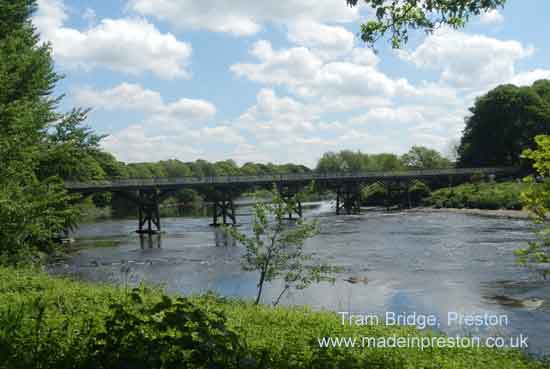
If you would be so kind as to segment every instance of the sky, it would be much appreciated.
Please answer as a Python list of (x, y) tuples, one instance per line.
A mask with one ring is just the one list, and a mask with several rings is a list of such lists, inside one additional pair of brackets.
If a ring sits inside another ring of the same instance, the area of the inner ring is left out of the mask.
[(217, 161), (231, 159), (240, 164), (247, 162), (299, 163), (313, 167), (324, 152), (348, 149), (369, 153), (392, 152), (400, 155), (415, 145), (427, 146), (447, 154), (460, 137), (468, 111), (477, 97), (500, 84), (530, 85), (536, 80), (550, 77), (550, 0), (508, 0), (505, 7), (471, 19), (463, 30), (440, 28), (433, 34), (413, 33), (408, 44), (400, 50), (394, 50), (383, 39), (377, 43), (377, 54), (358, 38), (359, 25), (373, 15), (366, 6), (349, 8), (344, 0), (48, 0), (39, 0), (33, 20), (44, 42), (50, 42), (57, 71), (64, 75), (55, 92), (66, 95), (59, 109), (85, 107), (93, 109), (85, 123), (99, 133), (109, 135), (102, 141), (102, 147), (124, 162), (149, 162), (168, 159)]

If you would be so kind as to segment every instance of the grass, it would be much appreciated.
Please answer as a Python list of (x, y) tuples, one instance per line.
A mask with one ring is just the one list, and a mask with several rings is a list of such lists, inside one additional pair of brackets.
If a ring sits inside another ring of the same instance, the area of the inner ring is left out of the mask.
[[(153, 352), (149, 344), (159, 345), (168, 338), (180, 337), (171, 324), (161, 337), (159, 327), (159, 306), (170, 306), (159, 289), (144, 289), (142, 305), (152, 307), (143, 315), (128, 314), (138, 304), (132, 294), (123, 287), (88, 283), (53, 277), (35, 271), (0, 267), (0, 368), (56, 368), (138, 368), (135, 363), (130, 366), (128, 357)], [(403, 327), (372, 326), (360, 327), (342, 326), (337, 314), (329, 312), (316, 312), (304, 307), (281, 307), (257, 306), (247, 301), (220, 298), (207, 295), (190, 297), (185, 300), (207, 313), (218, 312), (223, 316), (228, 330), (234, 333), (239, 345), (239, 368), (445, 368), (451, 369), (480, 368), (486, 369), (531, 368), (549, 368), (544, 364), (535, 360), (518, 351), (483, 348), (452, 349), (440, 348), (421, 349), (407, 348), (390, 348), (386, 349), (356, 348), (320, 349), (316, 338), (330, 336), (399, 336), (429, 334)], [(174, 368), (216, 368), (191, 361), (193, 356), (185, 356)], [(136, 334), (140, 334), (137, 348), (133, 343), (127, 353), (121, 349)], [(167, 368), (172, 366), (156, 366), (152, 364), (155, 355), (147, 354), (145, 368)], [(197, 315), (197, 311), (178, 317), (177, 322), (189, 319), (193, 323), (184, 327), (197, 327), (197, 323), (188, 317)], [(117, 343), (116, 350), (106, 350), (106, 342)], [(117, 304), (127, 310), (113, 314), (114, 308)], [(110, 361), (102, 361), (102, 356), (109, 355)], [(166, 310), (160, 314), (165, 317), (170, 316)], [(122, 333), (124, 339), (115, 340)]]
[(522, 210), (522, 204), (520, 198), (520, 194), (527, 189), (528, 184), (513, 182), (504, 182), (502, 183), (487, 183), (467, 184), (461, 185), (451, 188), (447, 188), (434, 191), (423, 201), (426, 205), (438, 208), (470, 208), (495, 210), (499, 209)]

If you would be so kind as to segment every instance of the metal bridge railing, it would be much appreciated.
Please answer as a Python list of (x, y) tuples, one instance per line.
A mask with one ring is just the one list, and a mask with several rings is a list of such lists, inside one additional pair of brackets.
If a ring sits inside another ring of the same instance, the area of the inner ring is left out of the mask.
[(161, 178), (137, 179), (113, 180), (85, 182), (65, 182), (66, 188), (74, 190), (86, 189), (117, 188), (163, 186), (195, 185), (202, 184), (206, 185), (211, 184), (236, 184), (280, 182), (297, 182), (306, 181), (354, 179), (362, 180), (381, 178), (395, 178), (428, 177), (485, 174), (493, 174), (514, 173), (518, 171), (518, 168), (505, 167), (493, 167), (489, 168), (461, 168), (441, 169), (419, 170), (397, 171), (376, 171), (348, 173), (294, 173), (275, 175), (245, 176), (225, 176), (203, 177)]

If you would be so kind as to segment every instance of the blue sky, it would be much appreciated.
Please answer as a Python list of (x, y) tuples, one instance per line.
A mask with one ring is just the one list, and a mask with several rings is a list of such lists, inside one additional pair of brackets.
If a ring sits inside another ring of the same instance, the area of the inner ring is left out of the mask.
[(44, 40), (51, 42), (56, 68), (67, 77), (57, 86), (57, 92), (67, 94), (61, 109), (80, 106), (93, 108), (87, 123), (97, 131), (109, 135), (103, 142), (103, 147), (121, 160), (129, 162), (154, 161), (173, 158), (189, 161), (201, 158), (214, 161), (232, 158), (241, 164), (248, 161), (301, 163), (312, 166), (323, 152), (350, 149), (371, 153), (386, 152), (404, 153), (414, 144), (432, 147), (447, 154), (460, 136), (469, 107), (477, 96), (502, 83), (527, 85), (538, 79), (550, 77), (550, 47), (546, 37), (550, 32), (550, 2), (541, 0), (509, 0), (505, 8), (472, 19), (466, 28), (458, 31), (442, 28), (429, 37), (417, 32), (403, 50), (394, 51), (383, 42), (378, 43), (378, 55), (365, 47), (356, 35), (361, 22), (370, 16), (369, 8), (348, 8), (343, 0), (202, 0), (126, 0), (104, 1), (40, 0), (34, 21)]

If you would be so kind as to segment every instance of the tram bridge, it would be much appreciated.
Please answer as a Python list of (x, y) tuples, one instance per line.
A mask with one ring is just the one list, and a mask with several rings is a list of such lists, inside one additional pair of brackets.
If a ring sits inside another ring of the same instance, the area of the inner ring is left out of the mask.
[(224, 224), (236, 224), (234, 201), (241, 193), (257, 188), (276, 188), (284, 199), (294, 204), (294, 213), (289, 214), (289, 219), (296, 215), (302, 217), (302, 204), (296, 196), (303, 188), (314, 182), (317, 188), (333, 190), (336, 194), (336, 214), (351, 214), (360, 212), (360, 191), (363, 186), (378, 183), (384, 187), (388, 197), (396, 190), (406, 190), (417, 181), (422, 181), (434, 189), (470, 181), (474, 177), (492, 178), (490, 179), (516, 177), (521, 173), (518, 167), (496, 167), (492, 168), (472, 168), (417, 170), (382, 172), (334, 173), (318, 173), (247, 176), (228, 176), (137, 179), (85, 182), (66, 182), (66, 188), (70, 191), (86, 196), (96, 193), (105, 192), (118, 193), (138, 205), (138, 233), (154, 234), (161, 231), (159, 208), (160, 203), (175, 192), (182, 189), (193, 189), (213, 205), (213, 225), (218, 225), (220, 220)]

